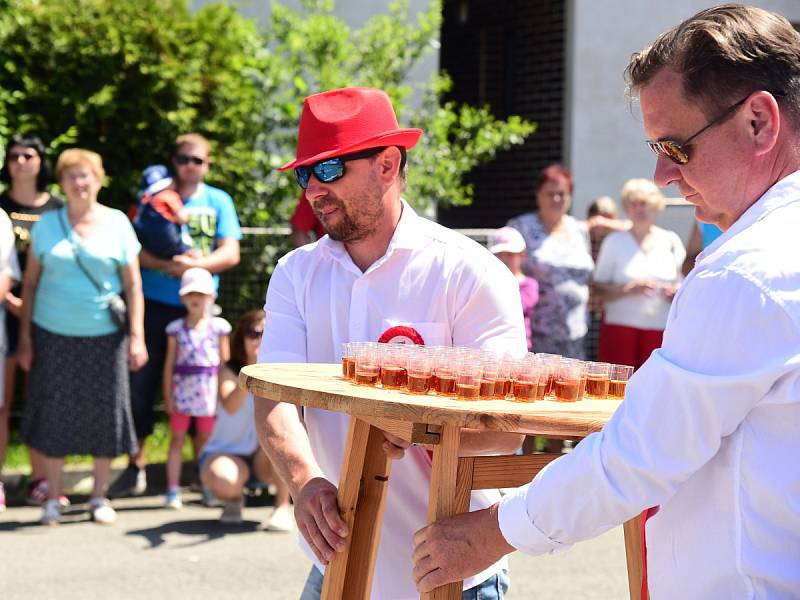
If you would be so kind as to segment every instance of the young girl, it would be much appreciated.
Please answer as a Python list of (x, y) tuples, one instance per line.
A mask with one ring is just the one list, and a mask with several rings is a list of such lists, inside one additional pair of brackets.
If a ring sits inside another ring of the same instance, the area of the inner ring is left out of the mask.
[(231, 325), (224, 319), (210, 316), (209, 311), (215, 296), (214, 284), (211, 274), (203, 268), (189, 268), (182, 276), (179, 294), (187, 310), (187, 317), (170, 322), (166, 329), (168, 340), (167, 351), (164, 365), (163, 390), (167, 412), (170, 416), (171, 437), (167, 462), (167, 492), (165, 501), (166, 507), (178, 509), (182, 507), (180, 492), (181, 451), (191, 420), (195, 419), (196, 435), (194, 441), (196, 455), (200, 454), (214, 426), (218, 388), (218, 369), (229, 360), (229, 338)]
[(252, 474), (262, 482), (273, 482), (277, 490), (274, 510), (265, 528), (274, 531), (290, 531), (294, 529), (294, 518), (290, 507), (288, 486), (274, 473), (264, 452), (259, 448), (254, 419), (253, 397), (238, 386), (238, 373), (243, 366), (255, 363), (265, 323), (264, 310), (251, 310), (241, 317), (232, 336), (230, 361), (220, 369), (220, 401), (221, 405), (213, 432), (199, 459), (201, 479), (205, 487), (225, 504), (220, 519), (223, 523), (238, 523), (242, 522), (243, 489)]

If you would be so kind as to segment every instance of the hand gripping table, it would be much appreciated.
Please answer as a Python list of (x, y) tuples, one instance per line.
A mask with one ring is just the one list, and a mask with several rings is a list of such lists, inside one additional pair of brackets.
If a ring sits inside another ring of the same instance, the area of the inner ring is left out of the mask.
[[(575, 403), (542, 402), (520, 403), (502, 400), (464, 401), (433, 395), (412, 395), (405, 392), (358, 386), (342, 378), (340, 364), (252, 364), (242, 369), (239, 384), (254, 395), (276, 401), (346, 413), (352, 416), (340, 477), (338, 496), (340, 511), (351, 532), (345, 550), (336, 554), (326, 569), (322, 600), (365, 600), (369, 597), (392, 461), (382, 451), (383, 431), (387, 431), (407, 441), (423, 445), (432, 450), (432, 476), (429, 491), (428, 522), (468, 511), (471, 490), (520, 486), (530, 481), (537, 472), (561, 454), (543, 454), (473, 457), (459, 457), (460, 428), (501, 431), (577, 440), (601, 429), (619, 405), (617, 400), (586, 400)], [(638, 516), (624, 524), (624, 531), (630, 598), (639, 600), (642, 576), (641, 522)], [(456, 582), (422, 595), (425, 600), (457, 600), (461, 598), (461, 582)]]

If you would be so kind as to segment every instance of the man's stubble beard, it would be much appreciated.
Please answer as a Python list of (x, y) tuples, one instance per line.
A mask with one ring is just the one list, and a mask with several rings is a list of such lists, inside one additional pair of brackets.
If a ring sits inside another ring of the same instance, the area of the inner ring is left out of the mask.
[(338, 198), (330, 198), (323, 202), (321, 207), (332, 205), (336, 206), (341, 216), (340, 222), (335, 225), (327, 225), (322, 217), (317, 215), (325, 231), (331, 239), (346, 243), (351, 243), (361, 241), (374, 234), (383, 218), (385, 213), (382, 191), (375, 175), (371, 173), (367, 184), (363, 189), (353, 194), (350, 205), (353, 215), (349, 212), (343, 201)]

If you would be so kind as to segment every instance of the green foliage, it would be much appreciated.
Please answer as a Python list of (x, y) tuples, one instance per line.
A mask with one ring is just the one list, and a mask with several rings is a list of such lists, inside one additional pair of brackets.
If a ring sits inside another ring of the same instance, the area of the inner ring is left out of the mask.
[(407, 0), (392, 1), (388, 14), (376, 14), (355, 31), (334, 14), (332, 0), (303, 0), (299, 11), (273, 2), (271, 24), (263, 33), (226, 3), (210, 4), (192, 14), (183, 0), (0, 0), (0, 142), (13, 131), (34, 132), (50, 141), (52, 154), (76, 144), (101, 153), (109, 176), (103, 199), (114, 206), (126, 207), (132, 199), (142, 167), (166, 160), (175, 135), (197, 130), (212, 139), (214, 162), (210, 179), (231, 193), (246, 224), (265, 224), (287, 215), (298, 193), (291, 176), (274, 170), (293, 155), (297, 122), (305, 95), (349, 84), (384, 88), (391, 96), (402, 124), (422, 128), (427, 134), (410, 155), (410, 185), (406, 196), (417, 206), (468, 204), (473, 192), (461, 179), (474, 166), (491, 159), (497, 150), (520, 143), (535, 127), (515, 117), (499, 122), (484, 108), (459, 106), (440, 100), (450, 85), (446, 77), (434, 77), (413, 87), (407, 83), (410, 70), (435, 47), (442, 20), (439, 0), (412, 19)]

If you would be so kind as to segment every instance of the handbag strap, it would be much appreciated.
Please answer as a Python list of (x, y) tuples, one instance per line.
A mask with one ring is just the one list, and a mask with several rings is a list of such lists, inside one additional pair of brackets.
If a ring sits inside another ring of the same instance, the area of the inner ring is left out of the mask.
[(81, 270), (92, 283), (100, 294), (106, 293), (108, 290), (101, 286), (91, 274), (83, 263), (80, 258), (80, 248), (71, 238), (67, 228), (65, 215), (67, 212), (67, 208), (65, 207), (61, 210), (59, 210), (59, 221), (66, 240), (69, 242), (72, 247), (76, 262), (78, 266)]

